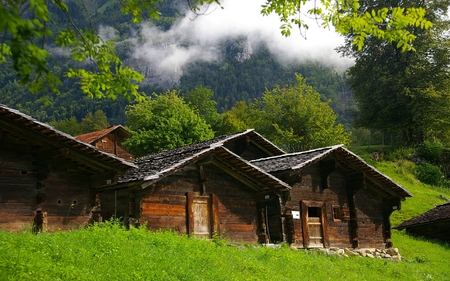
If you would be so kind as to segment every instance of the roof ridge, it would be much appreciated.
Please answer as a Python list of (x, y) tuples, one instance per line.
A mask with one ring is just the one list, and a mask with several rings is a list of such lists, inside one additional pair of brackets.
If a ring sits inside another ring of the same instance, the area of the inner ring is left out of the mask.
[(252, 160), (249, 162), (254, 162), (270, 160), (280, 158), (298, 155), (309, 153), (321, 150), (327, 150), (325, 149), (333, 150), (340, 147), (343, 147), (343, 144), (339, 144), (341, 145), (336, 145), (332, 146), (317, 148), (309, 150), (296, 152), (283, 154), (284, 155), (279, 155), (262, 158)]

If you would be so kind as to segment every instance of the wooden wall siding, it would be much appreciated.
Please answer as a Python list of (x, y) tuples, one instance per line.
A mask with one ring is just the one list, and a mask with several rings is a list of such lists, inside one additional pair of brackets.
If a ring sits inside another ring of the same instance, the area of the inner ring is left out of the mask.
[(80, 171), (76, 165), (64, 159), (55, 158), (44, 162), (37, 156), (36, 148), (27, 143), (10, 137), (5, 132), (0, 141), (0, 228), (12, 231), (19, 231), (25, 229), (31, 229), (34, 220), (37, 213), (45, 214), (47, 231), (74, 228), (89, 222), (91, 215), (91, 203), (89, 191), (89, 178), (84, 170)]
[(250, 138), (243, 136), (245, 137), (243, 137), (232, 142), (228, 143), (224, 145), (225, 147), (241, 157), (246, 160), (250, 160), (262, 158), (270, 156), (268, 153), (259, 147), (254, 143), (250, 141)]
[[(384, 232), (386, 227), (384, 222), (383, 199), (368, 188), (361, 187), (357, 180), (361, 175), (351, 175), (351, 182), (347, 179), (348, 175), (337, 170), (330, 173), (324, 180), (323, 169), (319, 163), (310, 166), (302, 170), (301, 174), (283, 174), (275, 175), (292, 185), (289, 199), (285, 203), (283, 212), (300, 211), (302, 214), (301, 202), (305, 201), (323, 205), (323, 220), (326, 222), (322, 225), (327, 228), (328, 237), (324, 237), (326, 247), (326, 238), (330, 247), (370, 247), (385, 248), (387, 240)], [(286, 229), (293, 228), (292, 233), (288, 233), (285, 237), (292, 237), (292, 241), (286, 241), (292, 243), (296, 246), (308, 246), (308, 233), (304, 232), (308, 225), (304, 215), (299, 219), (290, 219), (285, 223), (292, 223)], [(333, 216), (333, 208), (339, 208), (342, 218), (337, 220)], [(352, 205), (349, 199), (353, 199), (354, 213), (350, 212)]]
[(356, 211), (356, 217), (358, 232), (358, 246), (361, 248), (384, 248), (386, 243), (384, 235), (383, 214), (383, 200), (375, 194), (373, 194), (367, 189), (359, 189), (354, 196)]
[(93, 145), (100, 150), (117, 156), (126, 160), (130, 160), (133, 158), (131, 154), (123, 148), (122, 143), (125, 139), (125, 136), (121, 134), (116, 131), (113, 131), (113, 132), (96, 141)]
[[(129, 201), (130, 193), (134, 193), (135, 211), (134, 218), (139, 220), (140, 225), (146, 223), (149, 229), (171, 229), (183, 234), (192, 234), (196, 228), (193, 224), (195, 220), (192, 205), (195, 198), (204, 198), (208, 205), (211, 234), (215, 231), (234, 241), (253, 243), (257, 243), (261, 229), (261, 223), (258, 217), (259, 211), (256, 196), (256, 192), (212, 164), (203, 165), (203, 180), (199, 180), (199, 167), (194, 164), (186, 167), (171, 175), (142, 190), (132, 189), (117, 190), (118, 201), (117, 215), (127, 221), (129, 217)], [(115, 190), (101, 192), (102, 216), (106, 219), (114, 214)]]

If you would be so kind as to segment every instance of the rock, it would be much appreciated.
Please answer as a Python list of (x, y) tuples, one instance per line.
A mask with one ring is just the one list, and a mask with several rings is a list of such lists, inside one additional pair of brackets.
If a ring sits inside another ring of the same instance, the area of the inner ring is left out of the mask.
[(399, 253), (398, 248), (388, 248), (387, 250), (386, 248), (386, 253), (387, 253), (392, 256), (400, 254)]

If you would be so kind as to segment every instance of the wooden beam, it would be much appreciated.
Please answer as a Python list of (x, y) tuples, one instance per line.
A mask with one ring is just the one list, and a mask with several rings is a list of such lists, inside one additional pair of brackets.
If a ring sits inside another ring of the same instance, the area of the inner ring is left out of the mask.
[(111, 169), (118, 170), (123, 170), (118, 167), (106, 161), (103, 161), (91, 155), (86, 151), (91, 149), (81, 143), (73, 146), (68, 144), (63, 141), (56, 138), (57, 136), (61, 139), (66, 139), (66, 137), (55, 134), (55, 136), (46, 135), (44, 132), (49, 129), (43, 128), (40, 132), (34, 129), (23, 125), (14, 126), (10, 119), (6, 119), (2, 116), (0, 116), (0, 125), (2, 129), (10, 132), (22, 139), (27, 139), (31, 142), (44, 147), (51, 147), (63, 149), (69, 149), (69, 151), (66, 155), (76, 162), (93, 168), (109, 170)]
[(246, 176), (234, 169), (232, 169), (226, 165), (225, 165), (219, 161), (213, 161), (213, 164), (226, 172), (239, 181), (243, 183), (248, 186), (254, 190), (259, 192), (264, 190), (264, 189), (255, 184), (249, 180), (248, 180)]
[(114, 185), (117, 181), (117, 172), (113, 171), (109, 171), (98, 174), (96, 174), (90, 177), (90, 187), (93, 188), (99, 188)]

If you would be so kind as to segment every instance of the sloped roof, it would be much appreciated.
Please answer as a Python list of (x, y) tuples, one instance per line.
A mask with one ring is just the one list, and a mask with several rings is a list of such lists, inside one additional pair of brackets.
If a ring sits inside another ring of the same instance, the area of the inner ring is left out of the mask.
[(238, 138), (248, 136), (257, 138), (253, 140), (273, 151), (280, 154), (281, 150), (270, 147), (270, 143), (252, 130), (248, 130), (241, 133), (221, 136), (210, 140), (186, 146), (154, 153), (138, 158), (133, 161), (139, 168), (130, 170), (118, 179), (118, 184), (140, 181), (145, 181), (144, 187), (172, 173), (189, 164), (194, 163), (201, 158), (211, 155), (215, 157), (215, 162), (225, 168), (241, 174), (247, 181), (252, 182), (262, 188), (264, 186), (272, 186), (276, 189), (286, 189), (290, 188), (287, 184), (259, 168), (251, 164), (225, 147), (224, 145), (229, 142)]
[(447, 204), (440, 205), (435, 207), (435, 208), (424, 213), (411, 219), (404, 222), (399, 225), (395, 226), (394, 229), (398, 229), (400, 230), (411, 227), (417, 227), (422, 225), (431, 223), (444, 220), (449, 220), (450, 222), (450, 203), (445, 203)]
[(52, 127), (16, 110), (10, 108), (0, 103), (0, 128), (11, 133), (16, 137), (34, 143), (44, 143), (53, 147), (63, 149), (69, 149), (72, 153), (72, 159), (81, 163), (101, 167), (104, 169), (118, 170), (122, 173), (129, 169), (138, 167), (133, 164), (113, 155), (99, 150), (93, 146), (84, 142), (80, 141), (69, 135)]
[(253, 160), (249, 162), (255, 165), (270, 173), (274, 172), (290, 170), (298, 170), (315, 163), (333, 154), (335, 155), (340, 164), (340, 166), (349, 172), (355, 172), (359, 171), (364, 172), (366, 177), (373, 182), (387, 193), (391, 195), (404, 198), (413, 196), (408, 191), (367, 163), (360, 157), (343, 147), (343, 144), (301, 152)]
[(128, 136), (130, 135), (128, 131), (121, 125), (114, 125), (102, 130), (96, 131), (75, 136), (75, 138), (83, 142), (91, 144), (96, 141), (100, 139), (110, 133), (116, 130), (120, 130), (123, 133)]

